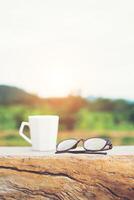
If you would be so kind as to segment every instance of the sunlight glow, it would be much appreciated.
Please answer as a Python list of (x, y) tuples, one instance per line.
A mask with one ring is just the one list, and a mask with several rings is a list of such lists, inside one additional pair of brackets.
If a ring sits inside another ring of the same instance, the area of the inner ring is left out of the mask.
[(69, 68), (59, 67), (49, 68), (47, 71), (47, 75), (44, 80), (43, 78), (42, 81), (42, 82), (44, 86), (44, 91), (42, 87), (39, 90), (39, 91), (38, 95), (43, 96), (67, 96), (65, 95), (70, 94), (74, 87), (74, 80), (72, 71), (70, 72)]

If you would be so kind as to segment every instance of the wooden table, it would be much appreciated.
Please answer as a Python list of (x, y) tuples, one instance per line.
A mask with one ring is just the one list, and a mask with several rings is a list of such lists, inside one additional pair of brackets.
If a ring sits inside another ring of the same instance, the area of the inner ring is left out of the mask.
[(122, 146), (120, 147), (115, 147), (107, 153), (109, 155), (90, 155), (78, 154), (80, 155), (72, 154), (60, 154), (56, 155), (53, 153), (48, 153), (32, 151), (30, 147), (0, 147), (0, 200), (64, 200), (62, 199), (69, 200), (134, 200), (134, 146)]

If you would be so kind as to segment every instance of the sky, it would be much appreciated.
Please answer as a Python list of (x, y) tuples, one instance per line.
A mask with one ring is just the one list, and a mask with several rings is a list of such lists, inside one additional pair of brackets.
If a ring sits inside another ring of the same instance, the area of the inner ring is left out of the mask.
[(16, 86), (43, 97), (60, 96), (65, 96), (69, 94), (80, 94), (84, 96), (98, 96), (116, 98), (121, 98), (134, 99), (134, 0), (114, 0), (110, 1), (106, 0), (67, 0), (11, 0), (0, 1), (0, 84), (6, 84)]

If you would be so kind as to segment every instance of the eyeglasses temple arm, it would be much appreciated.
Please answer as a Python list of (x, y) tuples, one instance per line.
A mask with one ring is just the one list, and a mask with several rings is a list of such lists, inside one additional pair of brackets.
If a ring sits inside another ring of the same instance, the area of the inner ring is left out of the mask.
[(96, 154), (103, 155), (107, 155), (107, 152), (93, 152), (89, 151), (91, 152), (87, 151), (67, 151), (61, 152), (63, 151), (59, 152), (61, 151), (58, 152), (57, 150), (56, 154), (66, 153), (79, 154)]

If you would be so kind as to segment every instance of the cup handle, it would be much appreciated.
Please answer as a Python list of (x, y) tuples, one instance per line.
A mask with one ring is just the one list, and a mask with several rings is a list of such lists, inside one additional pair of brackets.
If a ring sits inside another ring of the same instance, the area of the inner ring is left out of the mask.
[(20, 136), (24, 138), (28, 143), (32, 144), (31, 139), (26, 136), (23, 132), (24, 131), (24, 127), (27, 126), (29, 127), (29, 123), (27, 122), (22, 122), (20, 127), (19, 132)]

